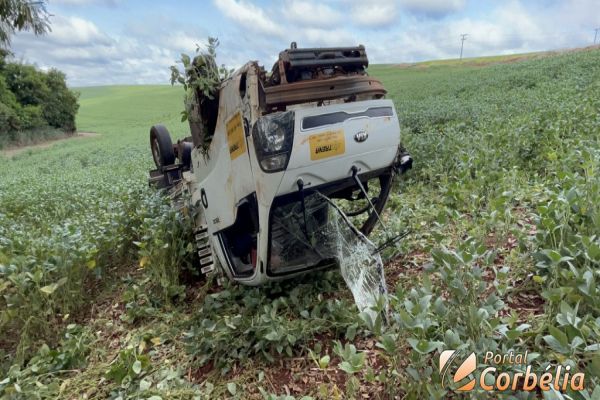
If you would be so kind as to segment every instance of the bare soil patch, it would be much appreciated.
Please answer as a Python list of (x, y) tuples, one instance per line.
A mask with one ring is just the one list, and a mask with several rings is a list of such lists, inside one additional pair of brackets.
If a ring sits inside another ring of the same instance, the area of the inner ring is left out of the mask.
[(20, 146), (9, 147), (0, 151), (0, 154), (8, 158), (12, 158), (12, 157), (21, 153), (25, 151), (32, 150), (36, 150), (48, 148), (54, 145), (55, 143), (67, 140), (75, 139), (79, 139), (91, 137), (95, 137), (99, 135), (98, 133), (90, 132), (78, 132), (74, 134), (66, 134), (62, 136), (59, 136), (50, 140), (43, 141), (32, 145)]

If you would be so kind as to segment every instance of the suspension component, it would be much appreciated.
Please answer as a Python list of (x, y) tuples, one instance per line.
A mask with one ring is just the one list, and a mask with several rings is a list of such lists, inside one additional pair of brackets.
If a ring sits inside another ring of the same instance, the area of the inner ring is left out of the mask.
[(394, 164), (394, 169), (399, 173), (403, 174), (412, 168), (413, 161), (412, 157), (408, 151), (404, 147), (400, 146)]
[(358, 169), (356, 166), (352, 166), (351, 170), (352, 172), (352, 177), (355, 181), (357, 184), (363, 195), (366, 199), (370, 207), (377, 217), (378, 220), (384, 228), (387, 234), (388, 229), (382, 220), (373, 203), (369, 197), (367, 192), (363, 185), (358, 176)]

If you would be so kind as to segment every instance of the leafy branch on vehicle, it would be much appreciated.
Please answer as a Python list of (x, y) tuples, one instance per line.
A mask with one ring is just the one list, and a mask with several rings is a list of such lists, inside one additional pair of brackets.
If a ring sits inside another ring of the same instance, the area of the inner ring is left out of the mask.
[(180, 83), (185, 91), (184, 108), (181, 121), (188, 121), (193, 135), (197, 132), (200, 140), (200, 147), (205, 155), (213, 135), (208, 125), (207, 120), (202, 114), (202, 108), (212, 101), (218, 100), (218, 91), (222, 82), (230, 76), (233, 70), (228, 70), (224, 65), (218, 66), (216, 62), (217, 55), (216, 50), (219, 45), (218, 38), (209, 37), (205, 49), (199, 45), (196, 45), (196, 55), (192, 58), (189, 54), (182, 53), (180, 61), (183, 65), (183, 71), (176, 65), (171, 65), (171, 84)]

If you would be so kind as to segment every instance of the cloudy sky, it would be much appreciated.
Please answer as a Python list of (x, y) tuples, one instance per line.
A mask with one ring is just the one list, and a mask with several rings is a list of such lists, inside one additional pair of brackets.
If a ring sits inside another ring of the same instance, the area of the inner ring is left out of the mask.
[(600, 27), (600, 8), (597, 0), (506, 0), (328, 0), (204, 0), (171, 2), (148, 0), (49, 0), (48, 9), (51, 14), (52, 32), (42, 38), (21, 32), (13, 40), (13, 51), (16, 58), (43, 68), (55, 67), (66, 72), (70, 86), (82, 86), (115, 84), (168, 83), (170, 65), (174, 64), (182, 52), (193, 53), (197, 44), (205, 43), (208, 36), (216, 36), (220, 39), (219, 62), (236, 68), (249, 60), (258, 60), (269, 69), (279, 52), (295, 41), (302, 47), (365, 44), (371, 63), (403, 63), (434, 59), (459, 57), (460, 34), (468, 33), (463, 55), (469, 57), (585, 46), (593, 44), (595, 27)]

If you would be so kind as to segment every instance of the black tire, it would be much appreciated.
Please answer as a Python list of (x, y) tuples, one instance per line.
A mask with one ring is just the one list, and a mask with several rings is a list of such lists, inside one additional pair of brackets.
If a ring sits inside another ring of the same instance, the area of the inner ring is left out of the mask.
[(178, 153), (179, 161), (184, 169), (189, 169), (192, 164), (192, 149), (194, 146), (189, 142), (179, 142), (178, 147)]
[(150, 144), (154, 161), (157, 167), (167, 166), (175, 163), (175, 155), (171, 138), (169, 133), (166, 127), (162, 125), (155, 125), (151, 127), (150, 134)]

